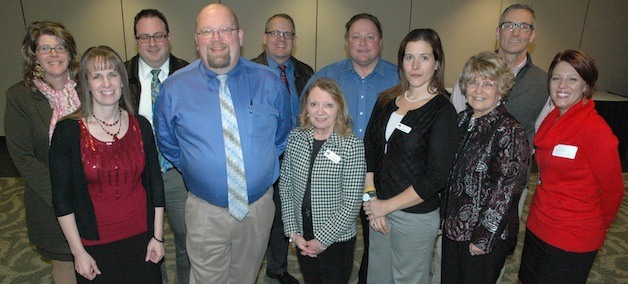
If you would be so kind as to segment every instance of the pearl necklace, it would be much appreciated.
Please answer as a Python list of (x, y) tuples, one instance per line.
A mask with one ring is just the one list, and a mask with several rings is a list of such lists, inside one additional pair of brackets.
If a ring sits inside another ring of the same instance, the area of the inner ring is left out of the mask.
[(407, 90), (405, 93), (404, 91), (404, 97), (407, 101), (412, 103), (421, 101), (426, 99), (432, 96), (433, 96), (433, 94), (429, 94), (425, 96), (415, 99), (409, 99), (407, 95), (408, 94)]

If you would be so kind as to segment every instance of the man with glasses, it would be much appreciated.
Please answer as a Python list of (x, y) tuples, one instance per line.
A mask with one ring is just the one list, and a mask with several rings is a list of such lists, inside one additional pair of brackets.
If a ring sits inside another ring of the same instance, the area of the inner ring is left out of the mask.
[(240, 57), (243, 34), (235, 14), (226, 6), (214, 3), (203, 8), (197, 18), (195, 37), (200, 58), (172, 75), (164, 84), (155, 106), (155, 125), (159, 149), (182, 173), (189, 192), (186, 204), (187, 247), (191, 266), (190, 283), (254, 283), (267, 247), (275, 209), (272, 197), (272, 186), (279, 176), (279, 157), (285, 149), (287, 137), (292, 128), (291, 112), (288, 93), (278, 73), (269, 68)]
[[(292, 56), (292, 52), (296, 39), (294, 20), (288, 14), (277, 14), (272, 16), (267, 20), (262, 38), (265, 49), (259, 56), (252, 61), (268, 66), (280, 73), (281, 78), (289, 93), (292, 112), (292, 117), (293, 125), (297, 125), (297, 117), (300, 106), (300, 94), (309, 79), (314, 73), (313, 69), (308, 65), (298, 60)], [(268, 277), (278, 280), (281, 284), (291, 284), (298, 283), (298, 280), (287, 272), (288, 241), (284, 234), (280, 200), (278, 187), (276, 181), (274, 188), (273, 198), (276, 210), (268, 247), (266, 273)]]
[[(396, 65), (380, 58), (383, 40), (383, 34), (381, 25), (378, 19), (374, 16), (363, 12), (352, 17), (345, 26), (346, 30), (345, 39), (350, 58), (339, 61), (330, 65), (315, 73), (308, 83), (305, 88), (321, 77), (327, 77), (335, 80), (339, 85), (345, 97), (351, 117), (354, 123), (353, 130), (357, 136), (363, 139), (368, 122), (374, 106), (380, 93), (398, 84), (399, 79)], [(361, 209), (360, 214), (363, 231), (364, 250), (359, 275), (359, 283), (366, 283), (366, 279), (368, 263), (369, 235), (369, 224), (363, 209)]]
[[(134, 32), (138, 50), (138, 54), (125, 63), (129, 78), (129, 85), (134, 111), (145, 117), (152, 123), (153, 117), (153, 105), (161, 84), (175, 71), (187, 65), (187, 61), (178, 58), (170, 53), (170, 36), (168, 23), (165, 17), (160, 11), (153, 9), (146, 9), (139, 12), (134, 18)], [(165, 159), (160, 155), (160, 163), (164, 185), (167, 217), (174, 233), (175, 251), (178, 283), (188, 283), (190, 266), (186, 250), (185, 203), (187, 196), (187, 191), (180, 173)], [(162, 274), (164, 282), (167, 283), (167, 272), (164, 262), (162, 266)]]
[[(524, 126), (531, 149), (535, 132), (535, 121), (541, 121), (551, 109), (547, 84), (547, 73), (532, 63), (531, 57), (527, 51), (529, 45), (535, 40), (537, 33), (535, 22), (535, 13), (533, 8), (524, 4), (513, 4), (504, 10), (500, 17), (496, 32), (496, 36), (499, 45), (496, 52), (505, 62), (515, 76), (515, 83), (509, 94), (505, 104), (508, 111)], [(452, 102), (458, 112), (465, 110), (467, 106), (465, 97), (457, 81), (451, 96)], [(440, 283), (440, 247), (441, 235), (439, 237), (432, 270), (433, 274), (432, 283)], [(528, 190), (526, 187), (521, 196), (518, 211), (520, 217)]]

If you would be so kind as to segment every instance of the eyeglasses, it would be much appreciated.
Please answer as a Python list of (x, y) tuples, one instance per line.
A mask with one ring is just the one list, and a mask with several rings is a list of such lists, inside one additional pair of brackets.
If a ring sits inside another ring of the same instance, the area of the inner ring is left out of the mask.
[(374, 35), (364, 35), (364, 36), (357, 34), (349, 36), (349, 40), (350, 40), (354, 42), (358, 42), (362, 40), (364, 40), (368, 42), (372, 42), (377, 40), (378, 38), (378, 36)]
[(58, 45), (53, 47), (48, 45), (44, 45), (36, 48), (36, 51), (40, 54), (47, 54), (51, 53), (52, 50), (54, 50), (58, 53), (63, 53), (67, 52), (67, 48), (66, 47), (62, 45)]
[(533, 25), (521, 22), (522, 23), (505, 22), (500, 25), (500, 28), (503, 30), (513, 31), (516, 28), (523, 32), (529, 32), (535, 29)]
[(266, 34), (270, 36), (274, 39), (278, 39), (282, 37), (286, 39), (294, 39), (296, 36), (297, 35), (291, 32), (283, 32), (276, 30), (275, 31), (271, 31), (265, 32)]
[(147, 34), (142, 34), (140, 35), (135, 37), (136, 39), (137, 40), (142, 43), (146, 43), (150, 42), (151, 38), (156, 42), (163, 42), (166, 38), (169, 35), (167, 34), (155, 34), (151, 36)]
[(483, 89), (481, 90), (487, 91), (491, 90), (497, 87), (498, 84), (496, 82), (490, 81), (481, 82), (475, 81), (471, 81), (466, 83), (467, 88), (469, 88), (476, 89), (480, 87)]
[(240, 29), (238, 28), (224, 28), (213, 31), (215, 30), (203, 30), (194, 34), (198, 35), (201, 39), (209, 39), (213, 37), (214, 33), (218, 33), (219, 37), (224, 38), (226, 38), (232, 36), (232, 31)]

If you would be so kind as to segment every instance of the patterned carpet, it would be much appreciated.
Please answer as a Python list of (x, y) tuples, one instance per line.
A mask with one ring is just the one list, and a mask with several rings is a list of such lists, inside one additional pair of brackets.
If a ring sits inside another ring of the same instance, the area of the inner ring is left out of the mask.
[[(52, 283), (51, 270), (50, 264), (42, 260), (29, 244), (24, 221), (23, 196), (24, 181), (19, 178), (0, 178), (0, 283)], [(606, 238), (604, 246), (598, 254), (587, 283), (628, 283), (628, 196), (625, 195), (620, 211), (613, 225)], [(522, 223), (520, 231), (519, 243), (514, 255), (508, 258), (502, 283), (517, 283), (517, 274), (522, 246), (524, 227)], [(170, 257), (167, 262), (169, 283), (176, 283), (174, 262), (170, 260), (174, 257), (174, 246), (171, 232), (166, 221), (166, 255)], [(350, 283), (357, 283), (357, 273), (362, 253), (362, 239), (358, 238), (355, 255), (354, 268)], [(289, 256), (289, 272), (302, 281), (298, 268), (295, 254), (293, 250)], [(264, 275), (265, 268), (263, 264), (257, 283), (276, 283)], [(628, 174), (624, 173), (624, 185), (628, 186)], [(530, 191), (526, 203), (528, 204), (534, 191)], [(527, 206), (522, 217), (527, 217)], [(532, 176), (529, 181), (535, 181), (536, 177)], [(626, 186), (624, 193), (628, 194)]]

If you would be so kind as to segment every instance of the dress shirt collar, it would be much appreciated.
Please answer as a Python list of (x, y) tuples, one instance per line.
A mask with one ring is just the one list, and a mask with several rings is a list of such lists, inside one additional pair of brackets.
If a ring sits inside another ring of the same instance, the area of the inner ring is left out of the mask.
[[(138, 68), (139, 66), (138, 74), (140, 78), (149, 80), (152, 79), (152, 75), (151, 70), (152, 72), (153, 68), (143, 61), (141, 57), (140, 57), (138, 61), (139, 61)], [(161, 71), (158, 76), (161, 82), (164, 82), (167, 78), (169, 74), (170, 60), (169, 56), (168, 58), (160, 68), (159, 68)]]

